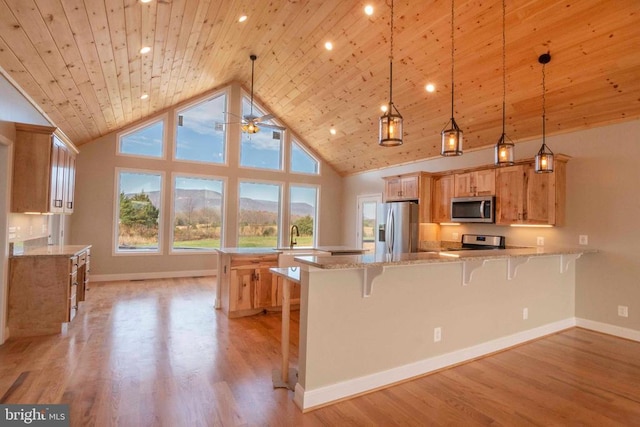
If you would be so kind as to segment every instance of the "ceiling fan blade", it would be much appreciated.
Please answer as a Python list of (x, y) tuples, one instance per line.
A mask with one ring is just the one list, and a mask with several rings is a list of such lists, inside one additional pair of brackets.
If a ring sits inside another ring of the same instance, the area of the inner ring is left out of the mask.
[(273, 114), (267, 114), (260, 117), (259, 116), (258, 121), (261, 121), (259, 122), (270, 120), (274, 118)]
[(283, 131), (287, 130), (286, 129), (285, 127), (273, 124), (258, 122), (255, 124), (257, 125), (260, 127), (261, 127), (278, 130)]

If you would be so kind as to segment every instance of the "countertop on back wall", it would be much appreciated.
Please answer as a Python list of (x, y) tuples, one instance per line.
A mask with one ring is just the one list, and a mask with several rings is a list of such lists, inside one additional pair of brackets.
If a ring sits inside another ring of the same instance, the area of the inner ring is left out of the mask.
[(51, 256), (71, 257), (87, 250), (91, 248), (92, 245), (49, 245), (33, 248), (27, 248), (22, 251), (16, 251), (10, 255), (11, 258), (26, 257)]

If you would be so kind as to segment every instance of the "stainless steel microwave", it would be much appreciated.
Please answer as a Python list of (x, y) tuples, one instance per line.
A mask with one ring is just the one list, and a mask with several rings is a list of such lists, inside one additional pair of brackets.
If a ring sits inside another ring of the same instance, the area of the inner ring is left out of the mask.
[(475, 197), (459, 197), (451, 199), (451, 220), (454, 222), (466, 222), (489, 223), (495, 223), (495, 196), (477, 196)]

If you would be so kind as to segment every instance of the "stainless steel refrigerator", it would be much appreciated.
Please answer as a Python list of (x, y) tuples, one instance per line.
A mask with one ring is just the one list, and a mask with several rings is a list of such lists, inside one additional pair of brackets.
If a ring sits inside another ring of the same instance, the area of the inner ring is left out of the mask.
[(377, 229), (376, 250), (376, 254), (396, 254), (412, 252), (417, 252), (418, 248), (419, 215), (418, 204), (414, 202), (392, 202), (390, 203), (384, 203), (379, 206), (378, 214), (379, 222)]

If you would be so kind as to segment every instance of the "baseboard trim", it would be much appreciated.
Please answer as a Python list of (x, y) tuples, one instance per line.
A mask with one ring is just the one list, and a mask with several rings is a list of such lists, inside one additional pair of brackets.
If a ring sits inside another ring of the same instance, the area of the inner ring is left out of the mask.
[(576, 326), (610, 335), (635, 341), (640, 342), (640, 331), (614, 325), (581, 318), (576, 318)]
[(105, 274), (101, 275), (97, 274), (91, 274), (90, 279), (91, 282), (121, 281), (128, 280), (144, 280), (151, 279), (174, 278), (187, 277), (210, 276), (217, 276), (217, 269), (215, 270), (197, 270), (181, 271), (159, 272), (135, 273), (111, 274)]
[(576, 318), (569, 318), (469, 347), (384, 371), (307, 391), (298, 383), (295, 388), (294, 401), (303, 412), (325, 405), (329, 403), (389, 386), (393, 384), (430, 373), (435, 371), (499, 351), (576, 326)]

